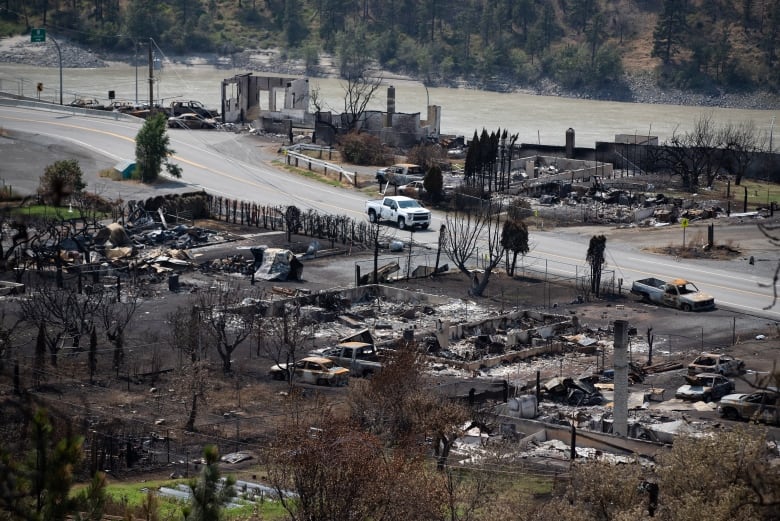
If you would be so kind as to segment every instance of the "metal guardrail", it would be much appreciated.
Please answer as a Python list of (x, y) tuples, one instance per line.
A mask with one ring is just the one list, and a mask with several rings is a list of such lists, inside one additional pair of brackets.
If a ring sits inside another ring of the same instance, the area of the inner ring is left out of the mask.
[(310, 145), (295, 145), (284, 149), (287, 164), (290, 165), (291, 158), (295, 160), (295, 166), (298, 166), (299, 161), (307, 162), (309, 170), (314, 166), (323, 168), (326, 174), (330, 170), (338, 173), (340, 177), (344, 175), (351, 184), (355, 185), (356, 181), (356, 173), (346, 170), (339, 165), (315, 158), (309, 156), (299, 152), (296, 150), (330, 150)]
[(27, 99), (21, 99), (7, 93), (0, 93), (0, 105), (6, 106), (26, 108), (35, 110), (64, 113), (74, 115), (126, 121), (129, 122), (133, 121), (138, 122), (143, 120), (134, 116), (118, 112), (89, 109), (65, 105), (61, 105), (33, 100)]

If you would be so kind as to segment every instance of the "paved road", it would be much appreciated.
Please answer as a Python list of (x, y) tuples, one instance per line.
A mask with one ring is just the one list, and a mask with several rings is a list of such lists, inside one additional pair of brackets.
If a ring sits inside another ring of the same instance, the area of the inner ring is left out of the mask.
[[(357, 219), (363, 219), (366, 194), (334, 188), (299, 176), (292, 176), (270, 164), (268, 157), (257, 153), (248, 142), (229, 132), (209, 132), (174, 129), (169, 132), (172, 147), (176, 152), (175, 159), (183, 168), (182, 182), (191, 187), (202, 188), (212, 193), (263, 203), (288, 204), (348, 215)], [(780, 305), (770, 309), (763, 309), (772, 303), (772, 278), (736, 272), (732, 269), (711, 263), (681, 261), (642, 252), (627, 244), (609, 243), (609, 264), (624, 281), (623, 287), (629, 288), (633, 280), (650, 276), (661, 278), (687, 278), (696, 282), (699, 288), (713, 295), (719, 306), (780, 322)], [(40, 110), (0, 105), (0, 127), (58, 137), (105, 156), (113, 161), (130, 160), (134, 157), (134, 139), (142, 122), (119, 120), (104, 116), (86, 116), (52, 110)], [(584, 261), (590, 235), (580, 235), (563, 232), (547, 233), (532, 231), (530, 238), (533, 250), (526, 262), (543, 272), (573, 276), (586, 268)], [(414, 233), (414, 241), (435, 247), (438, 236), (437, 230), (445, 217), (436, 214), (430, 230)], [(407, 232), (390, 230), (400, 238), (408, 238)]]

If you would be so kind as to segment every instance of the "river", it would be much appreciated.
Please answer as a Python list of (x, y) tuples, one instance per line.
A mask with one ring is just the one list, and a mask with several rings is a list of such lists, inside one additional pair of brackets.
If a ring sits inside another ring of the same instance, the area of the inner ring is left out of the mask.
[[(613, 141), (616, 134), (657, 135), (663, 143), (675, 131), (689, 131), (700, 116), (709, 114), (716, 123), (752, 121), (768, 137), (773, 133), (778, 110), (739, 109), (598, 101), (519, 93), (500, 93), (458, 88), (426, 88), (419, 82), (400, 78), (384, 79), (386, 85), (394, 85), (396, 92), (396, 112), (425, 114), (426, 101), (442, 107), (441, 130), (443, 134), (463, 135), (468, 138), (485, 128), (490, 132), (499, 128), (519, 135), (519, 142), (564, 145), (566, 129), (574, 128), (577, 147), (593, 147), (596, 141)], [(131, 101), (148, 99), (148, 68), (119, 64), (107, 68), (63, 70), (63, 102), (67, 104), (77, 97), (92, 97), (106, 103), (109, 90), (114, 90), (117, 98)], [(155, 98), (166, 103), (174, 98), (196, 99), (211, 107), (220, 108), (221, 80), (248, 71), (219, 69), (209, 65), (193, 65), (167, 64), (155, 73)], [(59, 102), (59, 69), (4, 63), (0, 63), (0, 90), (35, 97), (37, 82), (43, 83), (42, 99)], [(318, 89), (325, 108), (337, 112), (344, 111), (344, 87), (337, 78), (310, 78), (311, 89)], [(382, 110), (386, 109), (386, 89), (382, 88), (375, 96), (368, 108)]]

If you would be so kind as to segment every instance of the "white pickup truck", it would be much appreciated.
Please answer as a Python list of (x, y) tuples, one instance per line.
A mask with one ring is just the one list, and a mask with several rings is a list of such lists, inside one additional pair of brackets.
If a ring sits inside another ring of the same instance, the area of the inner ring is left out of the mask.
[(370, 222), (387, 221), (391, 221), (398, 224), (399, 229), (404, 229), (408, 227), (426, 229), (430, 226), (431, 218), (431, 212), (423, 207), (415, 200), (409, 197), (403, 196), (387, 196), (382, 199), (370, 200), (366, 202), (366, 209)]
[(632, 286), (631, 293), (641, 296), (645, 300), (686, 311), (710, 309), (715, 307), (714, 298), (702, 292), (692, 283), (683, 279), (676, 279), (668, 282), (657, 278), (648, 278), (635, 281)]

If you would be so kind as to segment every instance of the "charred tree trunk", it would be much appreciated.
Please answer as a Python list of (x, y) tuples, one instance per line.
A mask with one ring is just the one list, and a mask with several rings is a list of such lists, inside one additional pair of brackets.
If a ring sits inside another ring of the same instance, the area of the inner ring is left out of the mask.
[(197, 415), (197, 404), (198, 394), (194, 393), (192, 397), (192, 404), (188, 419), (188, 420), (185, 426), (185, 430), (189, 432), (195, 432), (195, 423)]

